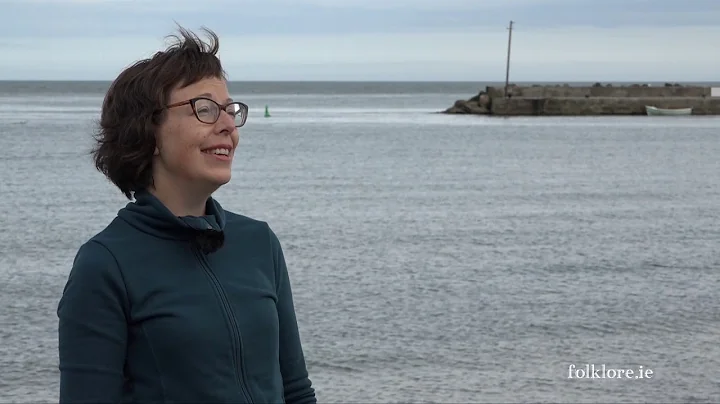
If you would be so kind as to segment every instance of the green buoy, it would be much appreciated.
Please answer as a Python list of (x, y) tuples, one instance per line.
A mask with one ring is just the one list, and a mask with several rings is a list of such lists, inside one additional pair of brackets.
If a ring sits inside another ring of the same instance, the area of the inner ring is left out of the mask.
[(266, 104), (265, 109), (264, 117), (269, 118), (271, 116), (269, 112), (268, 105), (267, 106)]

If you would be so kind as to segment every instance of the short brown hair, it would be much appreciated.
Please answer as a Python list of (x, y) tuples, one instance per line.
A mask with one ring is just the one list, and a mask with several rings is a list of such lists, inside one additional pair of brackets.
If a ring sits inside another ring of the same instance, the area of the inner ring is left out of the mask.
[(171, 91), (196, 83), (205, 78), (226, 78), (226, 74), (217, 56), (219, 40), (216, 34), (207, 28), (201, 28), (210, 36), (210, 42), (205, 42), (192, 32), (179, 26), (179, 35), (168, 36), (175, 41), (165, 49), (154, 54), (151, 58), (140, 60), (121, 72), (108, 89), (103, 104), (98, 129), (95, 134), (95, 146), (92, 153), (96, 168), (115, 184), (128, 199), (132, 199), (132, 192), (152, 186), (152, 161), (156, 143), (156, 130), (166, 117), (164, 106), (168, 103)]

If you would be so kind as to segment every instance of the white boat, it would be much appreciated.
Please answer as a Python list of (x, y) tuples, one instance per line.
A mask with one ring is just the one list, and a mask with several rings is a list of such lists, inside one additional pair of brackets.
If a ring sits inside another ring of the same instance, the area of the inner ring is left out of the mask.
[(652, 106), (646, 106), (646, 112), (648, 116), (685, 116), (692, 115), (692, 108), (670, 109), (665, 109), (659, 108)]

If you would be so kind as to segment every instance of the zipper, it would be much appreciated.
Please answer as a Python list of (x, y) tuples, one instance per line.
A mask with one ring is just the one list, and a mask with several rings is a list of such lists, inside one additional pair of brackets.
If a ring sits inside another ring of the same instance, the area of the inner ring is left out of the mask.
[(203, 253), (197, 248), (195, 248), (195, 254), (214, 288), (217, 295), (221, 303), (226, 319), (229, 323), (230, 327), (231, 341), (234, 353), (233, 362), (238, 383), (241, 391), (248, 403), (254, 403), (250, 393), (246, 388), (247, 384), (244, 369), (244, 362), (242, 352), (243, 350), (242, 339), (238, 324), (226, 294), (220, 282), (213, 272)]

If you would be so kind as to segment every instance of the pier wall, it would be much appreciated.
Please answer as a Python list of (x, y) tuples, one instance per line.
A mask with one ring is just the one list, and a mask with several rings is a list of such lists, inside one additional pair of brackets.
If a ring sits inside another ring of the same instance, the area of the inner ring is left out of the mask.
[(610, 97), (588, 98), (584, 97), (525, 98), (494, 98), (488, 114), (500, 116), (583, 116), (606, 115), (646, 115), (645, 106), (650, 105), (660, 108), (693, 108), (693, 115), (720, 115), (720, 98), (686, 97)]
[[(626, 97), (707, 97), (711, 96), (711, 87), (680, 86), (644, 87), (644, 86), (604, 87), (599, 86), (583, 87), (557, 86), (509, 86), (508, 91), (512, 97), (537, 98), (559, 98), (582, 97), (611, 97), (615, 98)], [(490, 98), (496, 99), (504, 97), (505, 91), (504, 87), (497, 87), (487, 86), (486, 91)]]
[(567, 85), (523, 86), (511, 85), (508, 90), (510, 96), (506, 98), (503, 86), (489, 86), (478, 94), (467, 100), (457, 100), (454, 105), (446, 109), (443, 113), (506, 116), (583, 116), (606, 115), (646, 115), (645, 106), (652, 106), (664, 109), (693, 108), (692, 115), (720, 115), (720, 88), (697, 86), (666, 85), (653, 87), (637, 84), (626, 86), (603, 86), (599, 83), (588, 87), (572, 87)]

